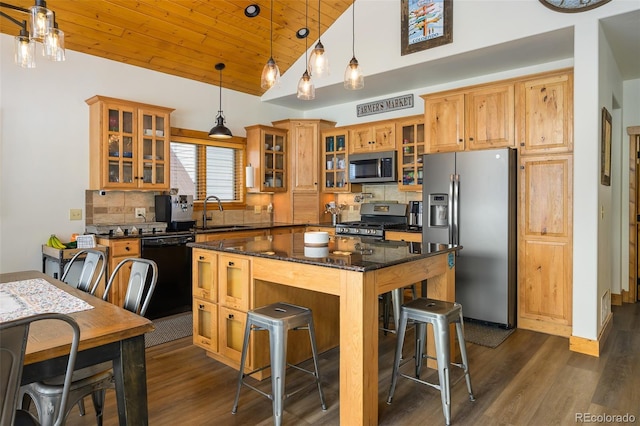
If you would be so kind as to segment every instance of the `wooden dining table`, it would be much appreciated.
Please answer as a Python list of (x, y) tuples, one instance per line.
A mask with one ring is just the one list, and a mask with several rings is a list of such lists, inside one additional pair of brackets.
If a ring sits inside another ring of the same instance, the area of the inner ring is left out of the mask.
[[(68, 314), (76, 320), (80, 328), (79, 352), (76, 362), (76, 369), (82, 368), (112, 360), (114, 374), (119, 421), (120, 425), (148, 425), (148, 419), (145, 347), (144, 334), (154, 330), (154, 325), (150, 320), (77, 289), (38, 271), (22, 271), (18, 272), (0, 274), (0, 290), (9, 283), (26, 280), (41, 279), (71, 295), (88, 303), (92, 308)], [(59, 327), (55, 321), (46, 320), (34, 323), (30, 330), (24, 362), (22, 385), (64, 374), (72, 335), (63, 327)]]

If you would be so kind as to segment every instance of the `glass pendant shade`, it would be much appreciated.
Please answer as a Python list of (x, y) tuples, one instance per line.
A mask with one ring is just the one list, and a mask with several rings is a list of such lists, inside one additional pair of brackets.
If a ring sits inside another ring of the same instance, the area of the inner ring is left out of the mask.
[(364, 79), (363, 75), (362, 70), (359, 66), (357, 59), (354, 56), (349, 63), (345, 71), (344, 80), (344, 88), (351, 90), (356, 90), (364, 88)]
[(298, 84), (297, 91), (297, 98), (303, 100), (311, 100), (315, 98), (315, 88), (310, 76), (306, 69)]
[(30, 26), (29, 30), (32, 38), (42, 40), (54, 27), (54, 12), (46, 8), (46, 2), (41, 0), (36, 2), (36, 5), (29, 8), (31, 17), (29, 22)]
[(276, 63), (271, 56), (263, 68), (261, 79), (261, 88), (266, 89), (279, 85), (280, 79), (280, 72), (279, 68)]
[(25, 31), (21, 31), (19, 35), (15, 37), (14, 48), (14, 60), (17, 65), (23, 68), (35, 68), (35, 48), (36, 44), (34, 40), (30, 39), (28, 33)]
[(54, 26), (49, 33), (45, 36), (43, 44), (43, 54), (47, 59), (58, 62), (65, 60), (64, 39), (64, 32)]
[(208, 136), (213, 138), (220, 139), (227, 139), (232, 137), (232, 133), (224, 124), (224, 118), (220, 111), (216, 119), (216, 124), (210, 131)]
[(312, 76), (320, 78), (324, 77), (329, 75), (329, 62), (323, 45), (319, 39), (318, 42), (314, 48), (310, 56), (308, 67)]

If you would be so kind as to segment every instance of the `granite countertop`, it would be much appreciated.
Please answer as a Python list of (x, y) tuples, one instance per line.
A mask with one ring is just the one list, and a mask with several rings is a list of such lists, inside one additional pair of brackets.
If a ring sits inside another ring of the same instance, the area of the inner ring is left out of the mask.
[(327, 247), (317, 247), (304, 246), (304, 233), (296, 233), (224, 240), (212, 242), (203, 242), (187, 243), (189, 247), (205, 249), (228, 253), (300, 263), (363, 272), (382, 268), (448, 252), (452, 253), (463, 247), (454, 245), (430, 243), (425, 244), (406, 242), (388, 241), (363, 237), (331, 236)]
[(272, 229), (284, 227), (304, 227), (310, 225), (302, 224), (297, 224), (273, 222), (266, 222), (264, 223), (227, 224), (223, 225), (215, 225), (206, 228), (198, 227), (192, 229), (177, 231), (170, 231), (154, 234), (131, 234), (125, 235), (96, 234), (96, 237), (112, 240), (159, 236), (179, 235), (190, 234), (219, 233), (267, 229)]

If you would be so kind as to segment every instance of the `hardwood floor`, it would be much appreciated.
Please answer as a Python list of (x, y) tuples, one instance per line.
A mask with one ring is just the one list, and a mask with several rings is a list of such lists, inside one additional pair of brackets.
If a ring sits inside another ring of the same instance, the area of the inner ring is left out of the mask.
[[(601, 357), (596, 358), (568, 351), (568, 339), (518, 329), (499, 347), (492, 349), (468, 343), (472, 382), (476, 401), (470, 403), (463, 380), (452, 388), (452, 423), (459, 425), (564, 425), (576, 423), (576, 414), (635, 416), (634, 424), (640, 422), (640, 303), (613, 307), (613, 328)], [(231, 415), (237, 377), (236, 371), (205, 356), (204, 352), (191, 344), (190, 337), (147, 349), (148, 390), (150, 425), (272, 425), (270, 401), (243, 386), (237, 415)], [(386, 404), (395, 335), (384, 336), (380, 334), (379, 425), (421, 425), (428, 423), (442, 424), (444, 420), (438, 390), (400, 378), (392, 405)], [(339, 424), (338, 349), (321, 354), (320, 368), (328, 409), (324, 413), (321, 409), (317, 392), (313, 386), (285, 402), (284, 425), (335, 425)], [(80, 417), (76, 406), (70, 414), (67, 422), (69, 426), (96, 425), (90, 398), (86, 398), (87, 416)], [(117, 425), (114, 391), (108, 391), (104, 426)], [(286, 386), (293, 386), (309, 377), (288, 369)], [(614, 418), (611, 424), (622, 424)]]

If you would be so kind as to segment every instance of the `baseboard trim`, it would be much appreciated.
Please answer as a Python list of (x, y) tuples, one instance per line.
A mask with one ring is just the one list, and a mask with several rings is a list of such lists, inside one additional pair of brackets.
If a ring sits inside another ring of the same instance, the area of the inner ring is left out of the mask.
[(609, 313), (602, 329), (601, 330), (597, 340), (588, 339), (572, 335), (569, 340), (570, 348), (571, 351), (580, 353), (596, 357), (599, 357), (613, 326), (612, 321), (613, 314)]
[(622, 294), (611, 294), (611, 304), (615, 306), (622, 306), (624, 300), (626, 295), (624, 294), (625, 292), (626, 291), (622, 290)]

